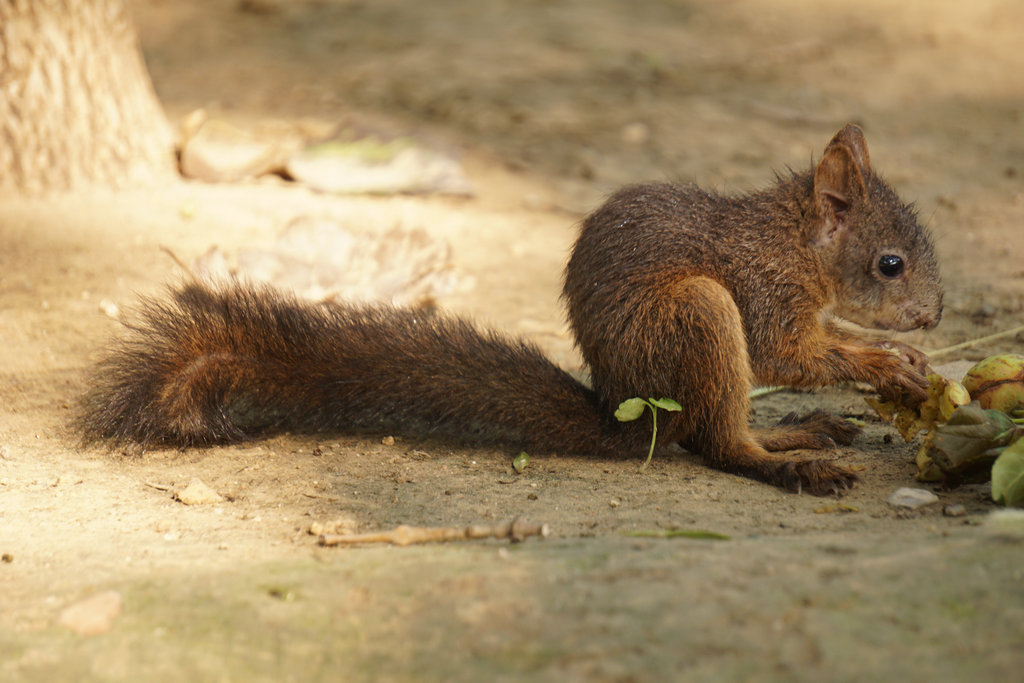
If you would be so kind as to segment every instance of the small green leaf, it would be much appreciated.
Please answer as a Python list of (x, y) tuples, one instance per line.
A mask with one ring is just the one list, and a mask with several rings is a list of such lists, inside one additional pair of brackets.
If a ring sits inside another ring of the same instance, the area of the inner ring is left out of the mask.
[(660, 399), (655, 399), (653, 398), (649, 399), (649, 403), (662, 409), (668, 411), (677, 412), (682, 410), (682, 406), (679, 403), (672, 399), (664, 397)]
[(1006, 448), (996, 460), (992, 468), (992, 499), (1009, 507), (1024, 507), (1024, 437)]
[(618, 408), (614, 414), (617, 420), (624, 422), (632, 421), (638, 419), (643, 413), (648, 404), (643, 398), (635, 397), (626, 400), (619, 404)]
[(516, 456), (513, 461), (513, 467), (516, 472), (520, 474), (523, 472), (528, 465), (530, 460), (529, 456), (524, 450)]

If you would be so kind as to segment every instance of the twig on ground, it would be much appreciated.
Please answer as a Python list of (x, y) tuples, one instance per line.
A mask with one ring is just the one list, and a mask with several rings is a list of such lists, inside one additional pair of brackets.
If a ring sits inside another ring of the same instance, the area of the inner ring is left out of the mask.
[(932, 360), (954, 353), (978, 344), (990, 342), (1024, 332), (1024, 325), (1022, 325), (985, 336), (966, 341), (962, 343), (928, 352), (925, 354)]
[(198, 283), (202, 281), (188, 264), (187, 264), (174, 253), (170, 248), (163, 245), (159, 245), (159, 249), (169, 256), (191, 279), (194, 282)]
[(324, 534), (319, 536), (318, 543), (322, 546), (345, 545), (367, 543), (389, 543), (400, 546), (414, 544), (494, 538), (507, 538), (513, 542), (519, 542), (530, 536), (548, 537), (549, 531), (547, 524), (533, 524), (517, 519), (493, 526), (475, 525), (464, 527), (417, 527), (401, 525), (390, 531), (358, 534)]
[(754, 399), (766, 395), (782, 391), (789, 387), (784, 386), (764, 386), (760, 387), (756, 387), (750, 391), (749, 396), (750, 399)]

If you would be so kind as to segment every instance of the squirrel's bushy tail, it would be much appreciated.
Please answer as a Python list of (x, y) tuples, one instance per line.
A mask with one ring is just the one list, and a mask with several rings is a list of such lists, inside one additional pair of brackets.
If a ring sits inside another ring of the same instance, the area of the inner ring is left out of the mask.
[(468, 321), (442, 314), (375, 305), (312, 304), (263, 286), (191, 284), (174, 289), (168, 299), (144, 301), (140, 320), (102, 363), (86, 400), (81, 426), (88, 439), (153, 446), (190, 446), (243, 440), (273, 431), (332, 432), (377, 430), (383, 433), (453, 438), (470, 443), (502, 444), (544, 452), (583, 453), (603, 450), (614, 431), (592, 391), (550, 362), (531, 344), (480, 331)]

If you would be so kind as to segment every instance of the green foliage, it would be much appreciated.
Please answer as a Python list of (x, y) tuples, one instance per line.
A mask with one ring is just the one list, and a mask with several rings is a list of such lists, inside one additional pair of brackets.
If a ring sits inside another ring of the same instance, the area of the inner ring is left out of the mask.
[(677, 402), (668, 398), (655, 399), (651, 398), (649, 400), (652, 405), (667, 411), (678, 412), (682, 410), (682, 406)]
[(656, 443), (657, 433), (657, 413), (659, 408), (672, 412), (682, 411), (682, 406), (674, 400), (669, 398), (664, 398), (657, 399), (651, 398), (647, 400), (638, 397), (634, 397), (621, 402), (613, 415), (621, 422), (626, 422), (638, 419), (643, 413), (646, 408), (650, 408), (652, 416), (652, 434), (649, 452), (645, 461), (640, 470), (644, 471), (651, 461)]
[(635, 397), (627, 400), (620, 403), (614, 415), (621, 422), (633, 421), (641, 416), (645, 408), (650, 404), (642, 398)]
[(517, 474), (521, 474), (529, 464), (530, 459), (528, 454), (524, 451), (516, 456), (513, 461), (513, 467)]
[(1020, 439), (1013, 444), (1004, 449), (993, 465), (992, 470), (992, 496), (995, 501), (1010, 507), (1024, 507), (1024, 439)]
[(980, 467), (990, 467), (1002, 448), (1016, 439), (1016, 429), (1010, 417), (1001, 411), (981, 408), (975, 401), (968, 405), (959, 406), (952, 414), (947, 423), (937, 427), (925, 442), (927, 454), (943, 473), (950, 475), (963, 475)]

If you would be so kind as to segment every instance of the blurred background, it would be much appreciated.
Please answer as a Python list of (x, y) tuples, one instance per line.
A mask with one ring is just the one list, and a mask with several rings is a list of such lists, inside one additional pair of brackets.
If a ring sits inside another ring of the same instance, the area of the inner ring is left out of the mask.
[[(545, 202), (579, 215), (593, 208), (607, 192), (624, 183), (662, 179), (693, 181), (725, 191), (740, 191), (769, 184), (773, 171), (806, 167), (840, 125), (853, 121), (865, 128), (875, 165), (907, 198), (917, 202), (924, 221), (936, 232), (949, 276), (956, 281), (982, 259), (986, 264), (983, 289), (994, 287), (1012, 296), (1021, 289), (1024, 151), (1023, 5), (1007, 0), (864, 1), (732, 0), (722, 2), (595, 0), (436, 0), (426, 3), (397, 0), (129, 0), (158, 96), (173, 120), (198, 107), (234, 120), (308, 117), (431, 138), (458, 149), (469, 164), (483, 163), (535, 178), (554, 192)], [(981, 307), (975, 297), (963, 304), (975, 312)]]

